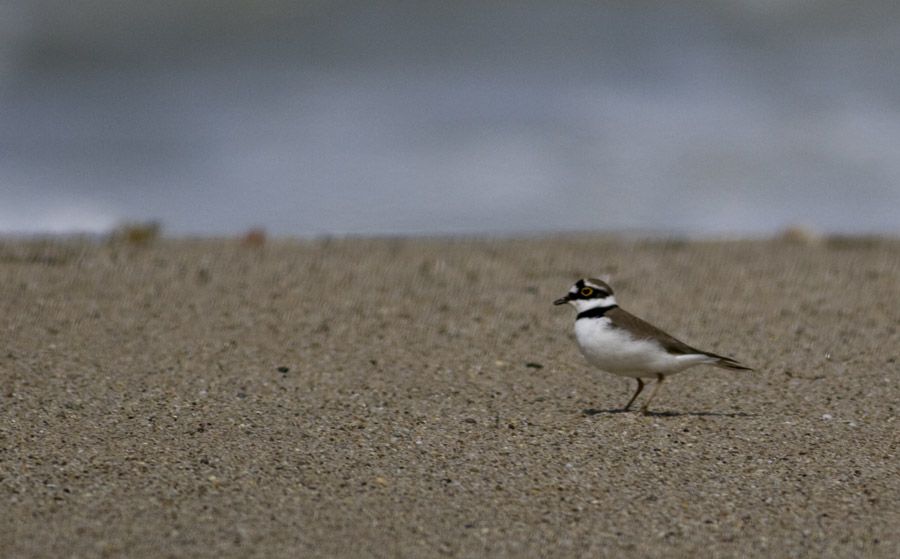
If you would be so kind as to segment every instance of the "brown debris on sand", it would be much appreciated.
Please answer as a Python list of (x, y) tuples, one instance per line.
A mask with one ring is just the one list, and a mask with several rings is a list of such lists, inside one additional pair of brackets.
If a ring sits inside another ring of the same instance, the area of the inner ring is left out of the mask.
[[(0, 240), (0, 502), (0, 557), (116, 556), (143, 557), (549, 557), (553, 556), (894, 557), (900, 554), (898, 454), (900, 241), (842, 243), (662, 241), (576, 236), (531, 240), (350, 239), (301, 242), (268, 239), (265, 251), (247, 250), (236, 240), (187, 242), (158, 238), (131, 252), (113, 244), (58, 241), (57, 248)], [(550, 303), (580, 275), (614, 270), (620, 303), (711, 351), (730, 351), (752, 363), (757, 373), (738, 375), (712, 368), (691, 370), (661, 395), (649, 417), (617, 411), (634, 387), (625, 380), (589, 370), (571, 340), (571, 316)]]

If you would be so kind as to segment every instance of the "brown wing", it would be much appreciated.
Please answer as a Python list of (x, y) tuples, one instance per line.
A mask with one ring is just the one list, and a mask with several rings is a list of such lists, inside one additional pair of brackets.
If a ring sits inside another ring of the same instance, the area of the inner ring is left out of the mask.
[(665, 350), (677, 354), (706, 354), (706, 352), (693, 348), (654, 326), (618, 307), (608, 311), (605, 315), (614, 326), (626, 330), (639, 339), (651, 339), (660, 343)]
[(652, 339), (658, 341), (663, 348), (672, 353), (681, 355), (690, 354), (700, 354), (715, 358), (719, 361), (711, 364), (724, 368), (739, 370), (754, 370), (741, 364), (732, 358), (697, 349), (684, 343), (663, 331), (620, 308), (616, 307), (607, 312), (604, 316), (608, 318), (614, 326), (626, 330), (638, 339)]

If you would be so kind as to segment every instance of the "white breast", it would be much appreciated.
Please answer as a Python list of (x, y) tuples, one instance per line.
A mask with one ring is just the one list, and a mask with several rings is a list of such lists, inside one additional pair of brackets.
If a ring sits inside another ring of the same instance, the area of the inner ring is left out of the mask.
[(575, 333), (579, 347), (589, 363), (610, 373), (622, 376), (637, 377), (651, 377), (658, 373), (672, 374), (699, 363), (700, 356), (677, 356), (668, 354), (656, 341), (635, 339), (626, 331), (613, 326), (607, 317), (575, 320)]

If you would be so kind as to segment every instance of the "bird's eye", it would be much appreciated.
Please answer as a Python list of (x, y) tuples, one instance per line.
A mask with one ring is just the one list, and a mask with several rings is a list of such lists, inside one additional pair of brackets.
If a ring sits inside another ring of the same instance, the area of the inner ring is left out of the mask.
[(585, 287), (580, 290), (580, 294), (585, 297), (590, 297), (593, 293), (593, 289), (589, 287)]

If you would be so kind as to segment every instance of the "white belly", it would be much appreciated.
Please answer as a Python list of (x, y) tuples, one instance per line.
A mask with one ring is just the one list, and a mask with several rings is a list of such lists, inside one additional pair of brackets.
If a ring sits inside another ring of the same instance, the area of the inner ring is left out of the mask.
[(688, 367), (710, 361), (706, 355), (671, 355), (664, 350), (661, 345), (653, 341), (635, 339), (626, 331), (611, 326), (609, 318), (577, 319), (575, 325), (576, 338), (581, 351), (589, 363), (612, 374), (631, 377), (653, 377), (658, 373), (671, 374), (682, 371)]

